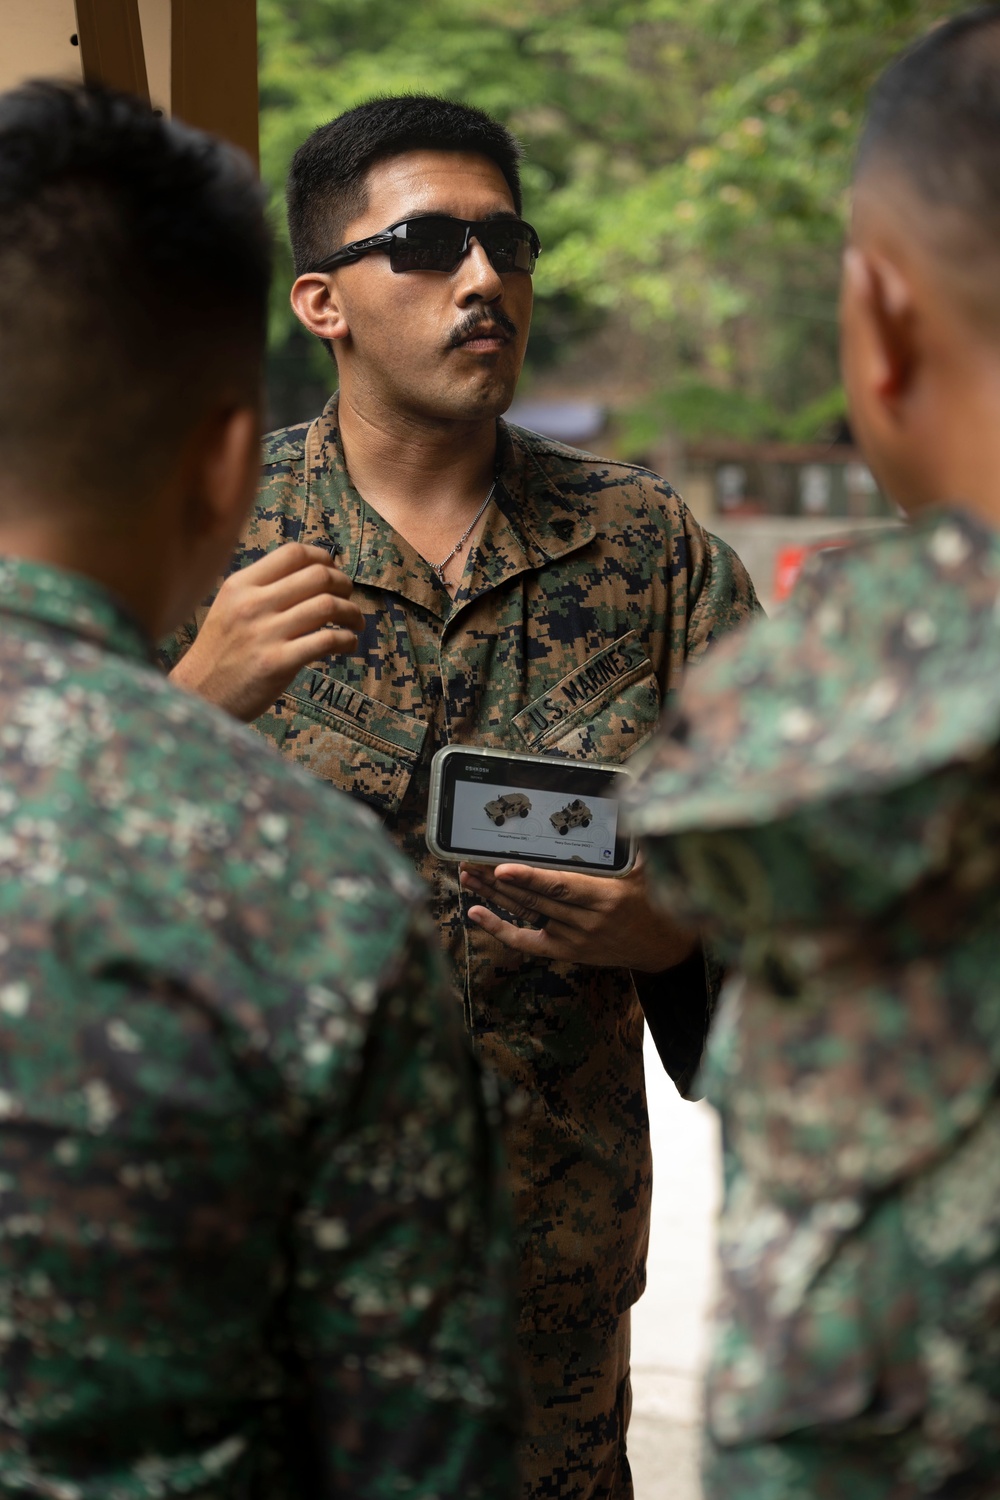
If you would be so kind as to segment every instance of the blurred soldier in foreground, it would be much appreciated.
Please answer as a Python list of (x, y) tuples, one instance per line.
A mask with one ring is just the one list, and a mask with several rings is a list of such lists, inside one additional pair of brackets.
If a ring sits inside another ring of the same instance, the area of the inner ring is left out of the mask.
[(843, 360), (854, 425), (878, 478), (912, 516), (911, 526), (819, 563), (780, 618), (724, 645), (691, 680), (669, 734), (658, 744), (635, 816), (662, 889), (726, 933), (744, 976), (729, 988), (710, 1053), (708, 1092), (723, 1114), (726, 1190), (722, 1229), (723, 1296), (709, 1387), (707, 1489), (713, 1500), (984, 1500), (1000, 1493), (1000, 536), (1000, 7), (949, 21), (896, 63), (876, 88), (862, 145), (842, 296)]
[[(506, 1132), (521, 1250), (521, 1349), (528, 1386), (523, 1486), (533, 1500), (628, 1500), (629, 1309), (644, 1288), (651, 1174), (642, 1066), (643, 1005), (682, 1090), (699, 1061), (713, 995), (697, 938), (651, 910), (640, 874), (618, 880), (511, 865), (465, 871), (431, 858), (424, 841), (432, 754), (450, 742), (622, 762), (648, 738), (686, 663), (755, 608), (752, 586), (737, 559), (696, 523), (667, 484), (645, 471), (580, 453), (499, 420), (513, 398), (529, 330), (537, 236), (521, 216), (519, 148), (506, 129), (480, 111), (437, 98), (375, 99), (317, 130), (295, 155), (289, 182), (289, 223), (298, 274), (291, 296), (302, 325), (336, 351), (339, 391), (316, 421), (269, 435), (259, 499), (235, 566), (174, 677), (255, 726), (318, 776), (372, 807), (432, 889), (432, 908), (454, 977), (454, 1000), (484, 1061), (517, 1091)], [(366, 609), (360, 642), (321, 628), (338, 602), (296, 569), (304, 541), (335, 551)]]
[(170, 686), (151, 665), (151, 642), (189, 613), (224, 564), (250, 507), (258, 459), (257, 410), (270, 259), (259, 194), (246, 163), (222, 145), (102, 91), (35, 85), (0, 98), (0, 1214), (0, 1494), (70, 1500), (180, 1496), (266, 1500), (510, 1495), (513, 1477), (505, 1226), (489, 1129), (415, 877), (362, 811), (293, 770), (226, 716)]

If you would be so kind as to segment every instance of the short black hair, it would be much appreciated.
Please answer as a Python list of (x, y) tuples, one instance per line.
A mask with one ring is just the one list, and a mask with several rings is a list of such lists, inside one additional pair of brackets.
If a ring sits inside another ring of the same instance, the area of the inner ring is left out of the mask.
[(1000, 232), (1000, 5), (989, 3), (955, 16), (936, 27), (892, 63), (873, 88), (858, 154), (858, 176), (874, 165), (884, 164), (900, 170), (927, 203), (957, 208), (993, 236)]
[(496, 163), (510, 188), (516, 212), (521, 214), (522, 202), (519, 165), (523, 150), (509, 130), (479, 108), (428, 95), (405, 95), (375, 98), (352, 109), (314, 131), (294, 155), (287, 184), (288, 222), (296, 275), (310, 269), (342, 243), (344, 227), (365, 210), (367, 173), (379, 162), (416, 149), (476, 153)]
[(97, 86), (37, 81), (0, 95), (0, 473), (34, 496), (78, 504), (139, 503), (177, 453), (193, 426), (219, 401), (253, 404), (259, 399), (271, 265), (271, 240), (264, 215), (263, 194), (248, 160), (236, 149), (179, 123), (165, 120), (140, 100)]

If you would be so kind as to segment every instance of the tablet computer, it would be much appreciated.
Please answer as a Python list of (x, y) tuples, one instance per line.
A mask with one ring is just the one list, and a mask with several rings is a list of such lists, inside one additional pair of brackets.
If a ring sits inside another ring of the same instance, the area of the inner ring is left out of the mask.
[(607, 876), (620, 876), (631, 870), (635, 860), (634, 840), (623, 831), (619, 797), (630, 774), (620, 766), (578, 762), (557, 757), (451, 746), (438, 751), (433, 760), (426, 840), (431, 851), (442, 860), (493, 864), (509, 861)]

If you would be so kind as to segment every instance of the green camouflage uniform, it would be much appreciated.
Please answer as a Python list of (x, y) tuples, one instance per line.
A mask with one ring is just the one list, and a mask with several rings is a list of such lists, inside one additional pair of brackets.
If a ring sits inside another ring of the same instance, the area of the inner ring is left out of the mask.
[[(594, 458), (500, 423), (495, 497), (454, 602), (427, 562), (363, 501), (351, 484), (340, 445), (334, 399), (319, 420), (266, 438), (262, 491), (236, 567), (255, 561), (285, 540), (328, 546), (351, 579), (367, 623), (357, 653), (304, 669), (255, 728), (310, 770), (373, 808), (432, 891), (432, 907), (456, 981), (456, 997), (480, 1055), (516, 1092), (506, 1136), (521, 1244), (521, 1341), (529, 1386), (525, 1492), (537, 1497), (629, 1493), (620, 1441), (628, 1416), (628, 1310), (644, 1288), (651, 1167), (642, 1068), (642, 1012), (629, 971), (539, 961), (517, 953), (467, 921), (456, 866), (431, 858), (424, 843), (431, 755), (452, 742), (622, 763), (653, 733), (664, 697), (675, 689), (684, 663), (755, 608), (752, 586), (736, 557), (697, 525), (667, 485), (643, 470)], [(663, 1043), (682, 1085), (698, 1064), (707, 1022), (705, 971), (700, 960), (664, 981), (639, 978), (644, 1000), (674, 1031)]]
[(723, 1119), (726, 1188), (721, 1230), (723, 1293), (709, 1380), (707, 1490), (715, 1500), (906, 1500), (929, 1494), (960, 1500), (1000, 1495), (1000, 540), (959, 513), (936, 512), (913, 526), (815, 564), (782, 616), (725, 645), (691, 679), (672, 727), (653, 752), (634, 817), (663, 890), (718, 926), (742, 974), (726, 991), (706, 1070), (708, 1091)]
[(8, 558), (0, 563), (0, 1495), (65, 1500), (297, 1500), (510, 1497), (514, 1491), (509, 1213), (474, 1066), (447, 994), (419, 883), (362, 810), (329, 798), (240, 726), (165, 682), (139, 629), (95, 582)]

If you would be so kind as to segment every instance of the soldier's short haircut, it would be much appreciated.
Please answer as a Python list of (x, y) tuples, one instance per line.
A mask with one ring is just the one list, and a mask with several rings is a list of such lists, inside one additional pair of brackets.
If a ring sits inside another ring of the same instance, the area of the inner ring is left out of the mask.
[(302, 145), (293, 158), (287, 185), (288, 222), (296, 274), (309, 270), (342, 243), (345, 226), (365, 211), (368, 172), (379, 163), (412, 150), (433, 150), (473, 153), (486, 157), (497, 165), (509, 186), (516, 211), (521, 214), (522, 202), (519, 165), (522, 155), (520, 146), (508, 129), (480, 109), (428, 94), (376, 98), (356, 107), (316, 130)]
[(901, 171), (926, 203), (958, 209), (994, 239), (1000, 232), (1000, 5), (990, 4), (962, 13), (939, 25), (903, 54), (885, 72), (873, 89), (858, 158), (858, 174), (881, 165)]
[(219, 401), (247, 404), (258, 400), (272, 259), (262, 194), (246, 157), (207, 135), (163, 118), (138, 100), (98, 87), (34, 82), (0, 96), (0, 498), (9, 477), (22, 492), (78, 503), (140, 502), (198, 421)]

